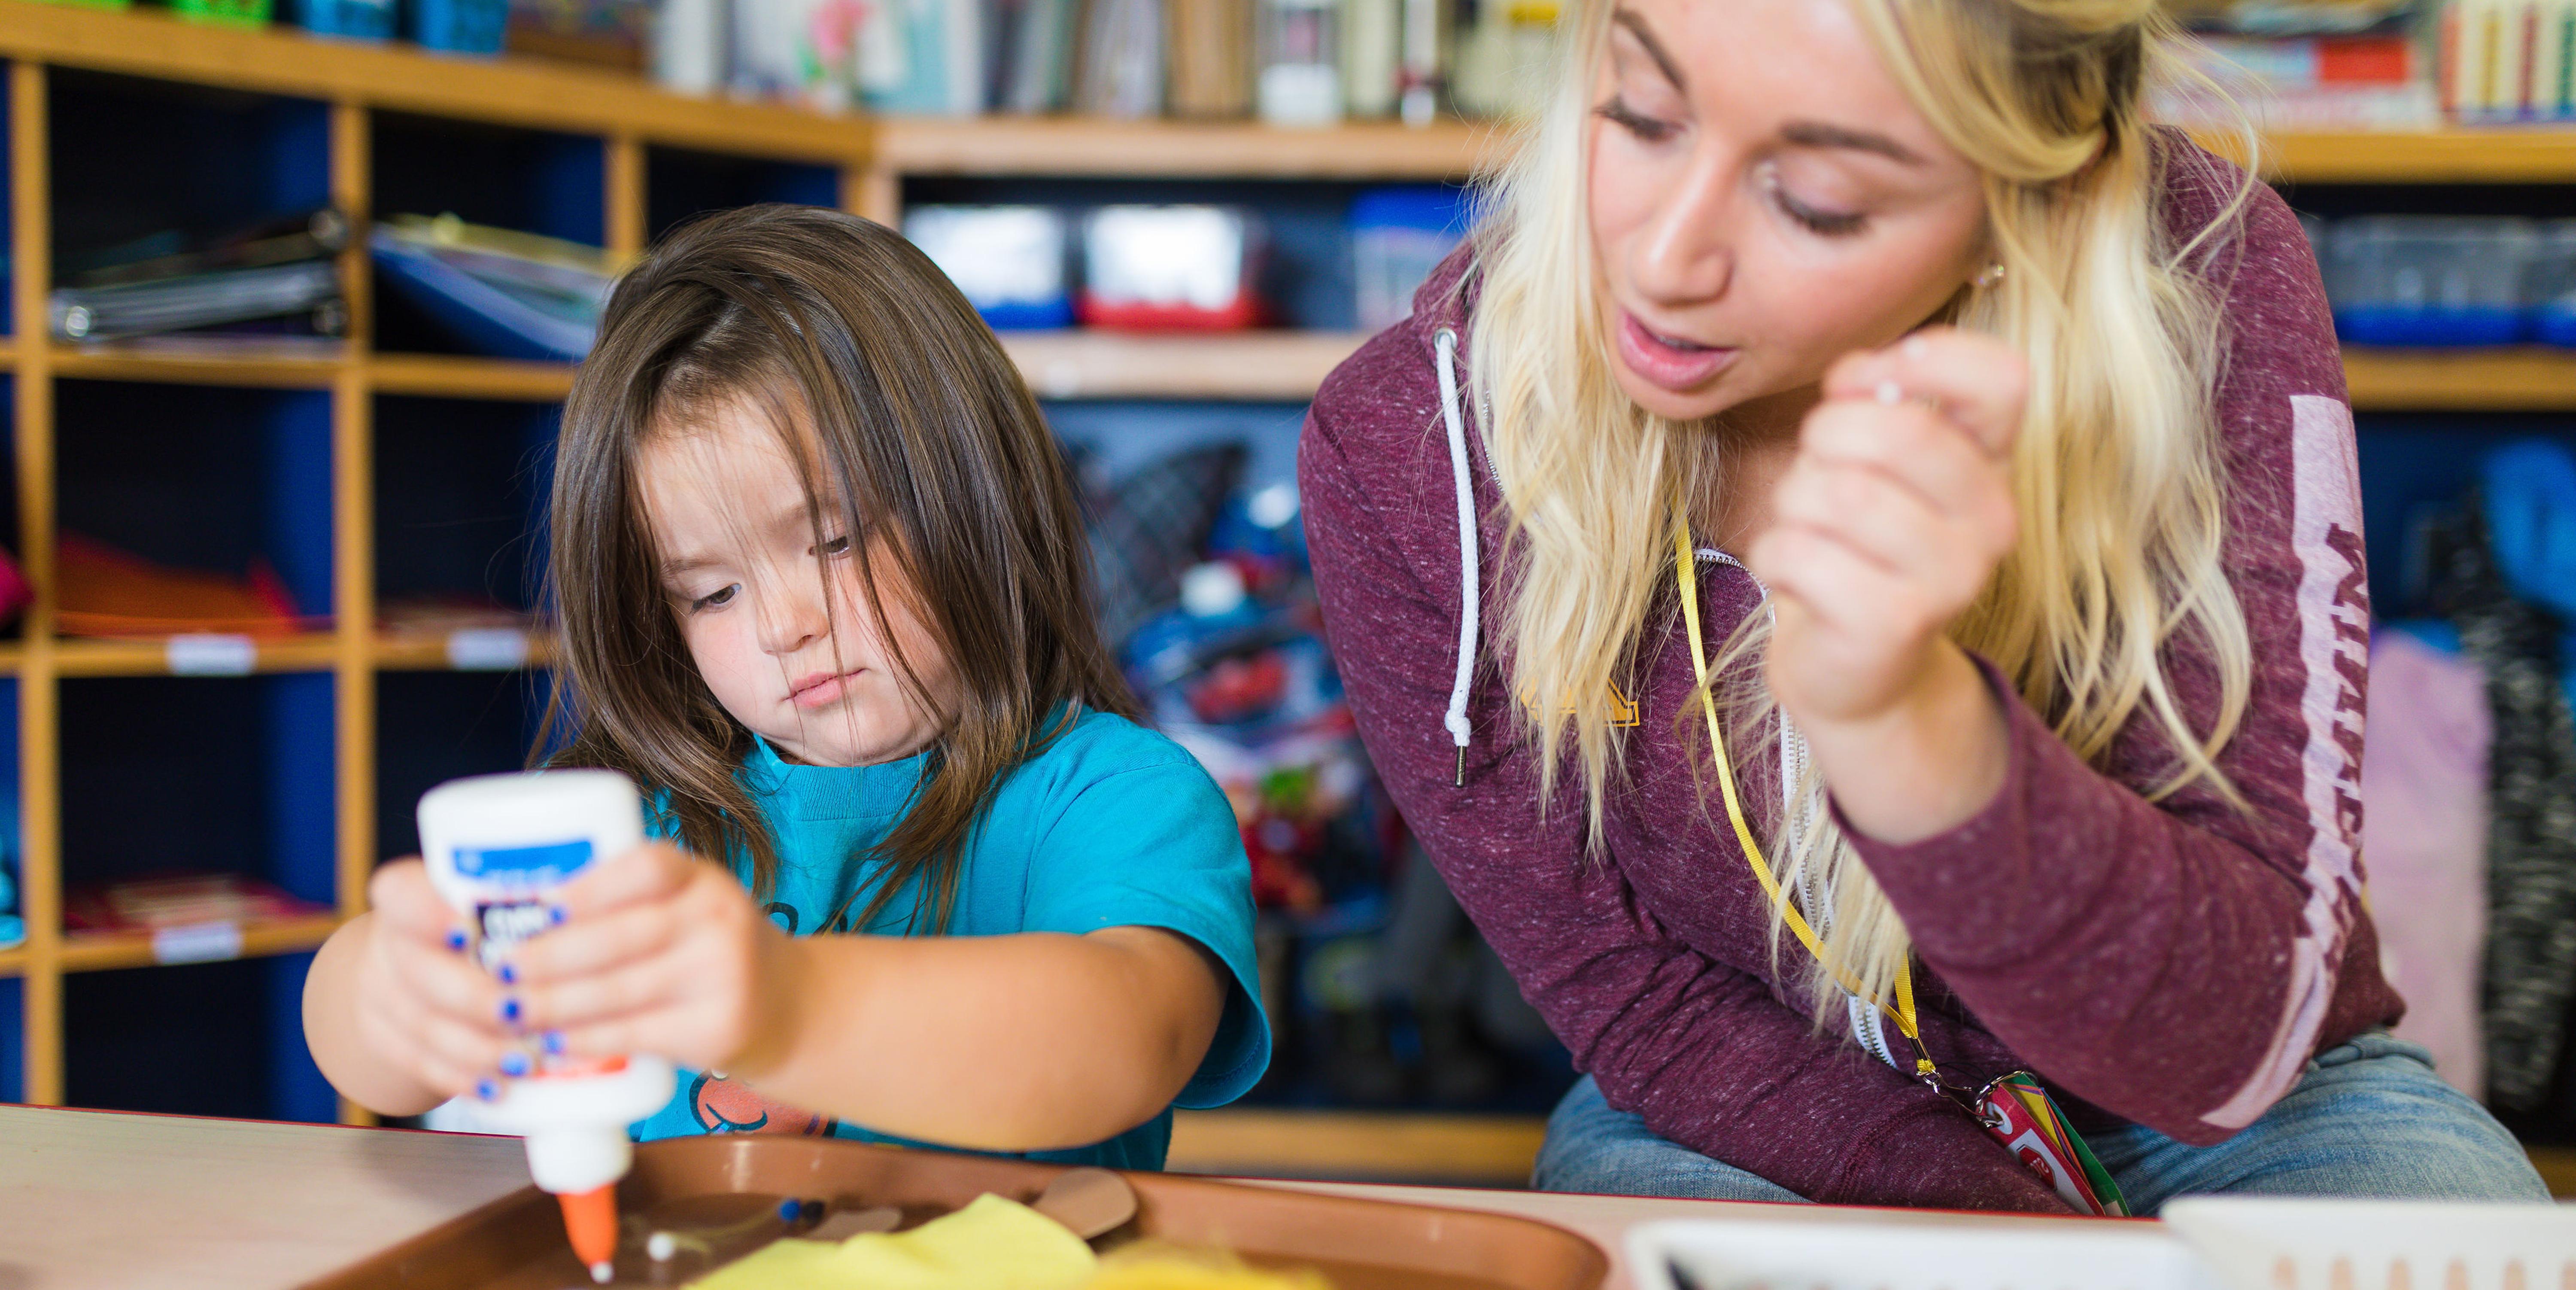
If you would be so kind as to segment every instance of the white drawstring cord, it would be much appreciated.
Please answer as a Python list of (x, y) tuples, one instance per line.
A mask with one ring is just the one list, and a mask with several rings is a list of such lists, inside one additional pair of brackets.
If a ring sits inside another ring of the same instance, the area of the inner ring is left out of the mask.
[(1443, 724), (1450, 734), (1457, 751), (1454, 785), (1462, 786), (1471, 728), (1466, 714), (1480, 623), (1479, 533), (1474, 503), (1467, 445), (1455, 373), (1456, 333), (1446, 327), (1436, 333), (1435, 346), (1442, 406), (1455, 487), (1460, 543), (1462, 605), (1459, 642), (1453, 683)]

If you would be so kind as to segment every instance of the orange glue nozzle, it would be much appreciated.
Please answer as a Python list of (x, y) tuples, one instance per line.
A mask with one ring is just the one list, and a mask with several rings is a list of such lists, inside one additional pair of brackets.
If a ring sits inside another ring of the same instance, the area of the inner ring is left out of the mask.
[(617, 1241), (618, 1224), (614, 1184), (579, 1193), (561, 1193), (559, 1198), (571, 1247), (596, 1282), (606, 1283), (613, 1272), (613, 1258)]

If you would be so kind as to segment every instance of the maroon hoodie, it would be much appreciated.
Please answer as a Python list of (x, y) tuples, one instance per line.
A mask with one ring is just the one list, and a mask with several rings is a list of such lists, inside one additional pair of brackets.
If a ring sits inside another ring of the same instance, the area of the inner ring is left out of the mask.
[[(1850, 836), (1914, 936), (1924, 1043), (1954, 1080), (2033, 1069), (2088, 1126), (2137, 1121), (2190, 1144), (2214, 1144), (2250, 1123), (2297, 1080), (2311, 1054), (2399, 1016), (2361, 900), (2359, 777), (2368, 616), (2351, 415), (2328, 311), (2302, 229), (2275, 193), (2257, 188), (2239, 241), (2204, 269), (2223, 292), (2229, 351), (2217, 407), (2230, 493), (2224, 564), (2248, 623), (2254, 662), (2249, 710), (2218, 762), (2250, 811), (2201, 786), (2149, 801), (2176, 761), (2144, 713), (2097, 764), (2078, 758), (2010, 688), (1998, 686), (2011, 738), (2007, 783), (1978, 815), (1946, 833), (1905, 847)], [(1956, 1106), (1860, 1049), (1837, 1019), (1821, 1032), (1800, 1003), (1804, 954), (1789, 940), (1774, 967), (1764, 899), (1726, 822), (1695, 783), (1677, 719), (1694, 699), (1691, 656), (1668, 594), (1640, 641), (1640, 720), (1625, 745), (1625, 782), (1608, 797), (1602, 852), (1586, 855), (1580, 801), (1570, 786), (1542, 819), (1535, 760), (1495, 659), (1497, 605), (1508, 593), (1502, 501), (1480, 436), (1465, 365), (1477, 287), (1470, 253), (1461, 251), (1416, 296), (1413, 317), (1373, 338), (1323, 384), (1304, 429), (1299, 463), (1306, 522), (1327, 627), (1368, 751), (1407, 821), (1473, 919), (1611, 1105), (1641, 1114), (1654, 1132), (1824, 1202), (2064, 1211), (2065, 1205)], [(2170, 229), (2209, 224), (2239, 173), (2184, 144), (2164, 205)], [(1697, 572), (1711, 648), (1758, 606), (1760, 591), (1740, 566), (1703, 558)], [(2208, 654), (2187, 638), (2167, 648), (2167, 674), (2194, 729), (2211, 727), (2220, 695)], [(1444, 724), (1461, 669), (1462, 565), (1481, 593), (1460, 722)], [(1440, 369), (1443, 332), (1451, 337), (1463, 453), (1454, 472)], [(1776, 742), (1745, 791), (1751, 801), (1778, 801)], [(1462, 560), (1461, 477), (1473, 489), (1474, 561)]]

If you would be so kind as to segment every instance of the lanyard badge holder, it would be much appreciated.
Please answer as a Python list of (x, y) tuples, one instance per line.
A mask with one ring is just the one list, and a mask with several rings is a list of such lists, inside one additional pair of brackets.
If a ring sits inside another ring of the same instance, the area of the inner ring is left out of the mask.
[[(1975, 1089), (1945, 1078), (1921, 1039), (1908, 964), (1899, 964), (1894, 983), (1894, 1001), (1874, 1000), (1915, 1048), (1915, 1078), (1967, 1110), (1996, 1141), (2078, 1210), (2100, 1216), (2126, 1217), (2129, 1212), (2119, 1188), (2030, 1071), (2014, 1071)], [(1858, 995), (1858, 985), (1842, 967), (1826, 958), (1819, 937), (1782, 891), (1744, 815), (1710, 690), (1711, 681), (1698, 612), (1694, 551), (1685, 525), (1675, 524), (1676, 575), (1713, 756), (1730, 821), (1751, 871), (1785, 924), (1812, 955), (1850, 993)]]

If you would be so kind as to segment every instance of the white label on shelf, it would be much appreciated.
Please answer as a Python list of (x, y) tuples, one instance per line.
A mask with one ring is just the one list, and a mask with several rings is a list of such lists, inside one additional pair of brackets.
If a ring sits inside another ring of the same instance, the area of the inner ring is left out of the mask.
[(447, 636), (447, 654), (450, 665), (457, 670), (514, 670), (525, 665), (529, 655), (529, 637), (521, 628), (465, 628), (453, 631)]
[(192, 633), (171, 636), (166, 643), (166, 661), (171, 673), (185, 675), (246, 675), (254, 670), (257, 654), (255, 644), (249, 637), (236, 634)]
[(155, 963), (174, 964), (220, 961), (238, 958), (244, 948), (240, 926), (230, 920), (163, 927), (155, 930), (152, 939)]

